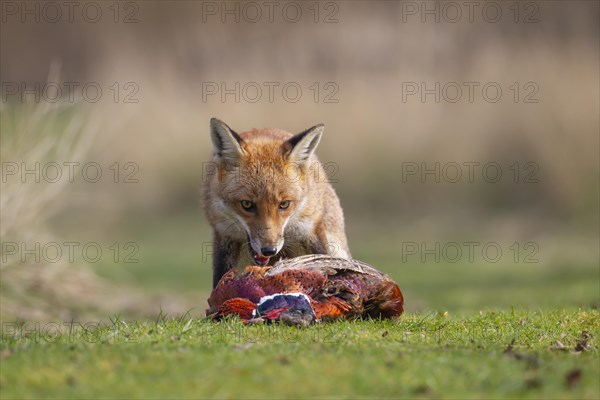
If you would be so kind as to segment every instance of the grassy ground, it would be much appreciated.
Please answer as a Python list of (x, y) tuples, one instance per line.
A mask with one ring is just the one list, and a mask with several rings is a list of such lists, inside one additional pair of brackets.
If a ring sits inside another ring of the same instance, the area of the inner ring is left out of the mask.
[(555, 257), (542, 242), (539, 264), (516, 263), (507, 258), (498, 263), (403, 263), (393, 240), (379, 237), (366, 241), (355, 240), (354, 255), (391, 275), (404, 291), (408, 313), (396, 322), (359, 321), (324, 324), (300, 330), (282, 326), (245, 326), (237, 321), (213, 323), (202, 320), (210, 287), (210, 259), (198, 244), (209, 240), (210, 234), (197, 215), (159, 226), (147, 225), (141, 231), (125, 232), (117, 239), (123, 243), (135, 238), (139, 244), (138, 263), (97, 263), (92, 268), (110, 281), (150, 292), (177, 294), (187, 298), (190, 313), (183, 317), (148, 318), (125, 315), (102, 327), (65, 322), (50, 324), (5, 320), (2, 324), (0, 398), (273, 398), (358, 397), (381, 398), (415, 397), (434, 398), (598, 398), (600, 394), (598, 267), (585, 250), (574, 252), (585, 255)]
[(468, 317), (439, 314), (408, 314), (398, 321), (353, 321), (319, 325), (304, 329), (276, 325), (264, 326), (245, 326), (235, 319), (218, 324), (194, 318), (161, 318), (153, 322), (128, 323), (115, 318), (112, 325), (98, 328), (93, 327), (45, 325), (9, 326), (17, 335), (4, 335), (1, 344), (2, 366), (0, 380), (3, 398), (158, 398), (162, 397), (193, 398), (211, 397), (216, 398), (364, 397), (375, 398), (410, 397), (481, 398), (485, 397), (534, 398), (598, 398), (600, 366), (599, 356), (600, 314), (597, 310), (579, 309), (547, 312), (518, 310), (479, 313)]

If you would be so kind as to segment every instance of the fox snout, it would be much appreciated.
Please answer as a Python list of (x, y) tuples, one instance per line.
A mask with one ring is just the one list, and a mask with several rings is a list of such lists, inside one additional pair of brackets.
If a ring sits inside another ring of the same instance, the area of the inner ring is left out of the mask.
[(283, 246), (284, 242), (283, 238), (275, 240), (264, 240), (260, 238), (250, 238), (250, 245), (253, 250), (260, 255), (267, 257), (271, 257), (275, 255), (280, 251)]
[(266, 264), (270, 258), (278, 254), (284, 246), (284, 232), (289, 217), (291, 205), (284, 209), (280, 209), (280, 201), (258, 200), (251, 201), (252, 205), (249, 209), (242, 206), (242, 210), (238, 210), (240, 216), (243, 218), (248, 237), (248, 244), (250, 248), (250, 254), (258, 264)]
[(271, 239), (267, 238), (253, 237), (249, 237), (249, 246), (250, 254), (255, 262), (260, 265), (266, 265), (270, 258), (278, 254), (283, 247), (284, 243), (283, 237)]
[(272, 246), (263, 246), (265, 247), (261, 247), (261, 251), (262, 255), (266, 257), (270, 257), (276, 255), (278, 251), (278, 250), (276, 247)]

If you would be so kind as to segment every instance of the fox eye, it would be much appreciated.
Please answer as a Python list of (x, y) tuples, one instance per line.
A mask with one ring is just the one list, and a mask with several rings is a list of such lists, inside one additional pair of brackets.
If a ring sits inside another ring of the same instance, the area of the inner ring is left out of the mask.
[(290, 205), (290, 201), (288, 200), (284, 200), (286, 201), (282, 201), (279, 206), (279, 209), (283, 210), (288, 209)]
[(242, 207), (246, 210), (252, 210), (254, 207), (254, 203), (251, 201), (247, 200), (243, 200), (240, 202)]

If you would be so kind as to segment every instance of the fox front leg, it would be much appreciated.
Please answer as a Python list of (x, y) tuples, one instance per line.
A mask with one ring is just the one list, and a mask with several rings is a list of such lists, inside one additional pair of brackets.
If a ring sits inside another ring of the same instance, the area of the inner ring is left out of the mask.
[(237, 267), (237, 264), (240, 258), (241, 243), (236, 241), (215, 237), (213, 243), (213, 289), (215, 288), (221, 278), (231, 269)]
[(328, 236), (324, 228), (318, 227), (316, 231), (316, 235), (310, 240), (309, 245), (310, 250), (311, 254), (325, 254), (337, 257), (345, 258), (349, 258), (349, 254), (346, 249), (346, 248), (336, 241), (328, 240)]
[(323, 228), (320, 225), (316, 230), (314, 237), (311, 238), (309, 242), (310, 254), (332, 254), (329, 248), (329, 244), (327, 241), (327, 237)]

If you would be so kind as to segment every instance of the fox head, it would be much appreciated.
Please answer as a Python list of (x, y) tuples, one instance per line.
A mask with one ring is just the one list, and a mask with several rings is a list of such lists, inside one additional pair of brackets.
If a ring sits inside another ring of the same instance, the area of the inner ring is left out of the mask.
[(240, 135), (220, 120), (213, 118), (211, 122), (211, 137), (213, 145), (213, 161), (216, 165), (216, 179), (218, 183), (211, 188), (217, 192), (221, 214), (234, 220), (229, 229), (244, 230), (247, 238), (249, 251), (256, 264), (266, 265), (271, 257), (276, 255), (284, 247), (284, 234), (287, 223), (296, 215), (300, 214), (308, 193), (309, 176), (312, 172), (313, 154), (320, 140), (324, 127), (321, 123), (296, 135), (274, 129), (253, 130)]

